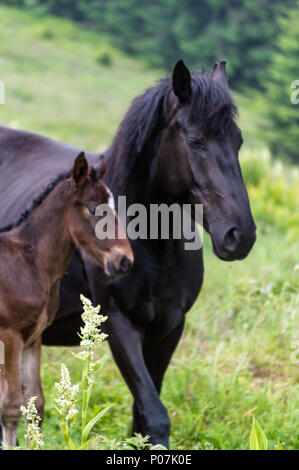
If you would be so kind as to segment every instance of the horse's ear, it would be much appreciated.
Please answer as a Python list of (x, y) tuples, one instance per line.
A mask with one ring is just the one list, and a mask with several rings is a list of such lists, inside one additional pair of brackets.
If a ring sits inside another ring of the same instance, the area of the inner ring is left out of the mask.
[(182, 102), (187, 101), (191, 94), (191, 76), (189, 71), (182, 60), (179, 60), (174, 67), (172, 76), (173, 88), (174, 93)]
[(214, 65), (212, 72), (212, 79), (218, 83), (225, 88), (228, 88), (228, 81), (226, 69), (226, 61), (222, 60), (224, 61), (216, 62)]
[(88, 173), (88, 165), (84, 152), (81, 152), (76, 158), (75, 162), (74, 163), (72, 174), (73, 179), (77, 184), (81, 184), (86, 180)]
[(107, 173), (107, 169), (106, 165), (104, 161), (104, 155), (101, 155), (100, 158), (100, 160), (97, 172), (98, 178), (102, 180), (105, 176)]

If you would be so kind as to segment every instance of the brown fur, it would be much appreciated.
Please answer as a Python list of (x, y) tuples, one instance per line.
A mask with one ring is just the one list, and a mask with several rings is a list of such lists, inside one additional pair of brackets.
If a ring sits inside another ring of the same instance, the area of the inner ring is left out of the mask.
[[(26, 403), (31, 396), (37, 396), (37, 408), (42, 417), (44, 400), (40, 380), (40, 355), (41, 335), (45, 328), (52, 322), (59, 307), (59, 284), (75, 248), (80, 248), (109, 274), (108, 263), (112, 264), (115, 272), (120, 271), (121, 260), (127, 260), (126, 267), (133, 263), (133, 255), (127, 238), (98, 240), (94, 233), (97, 220), (90, 212), (91, 207), (108, 202), (109, 193), (106, 187), (97, 177), (94, 170), (89, 169), (84, 154), (80, 154), (75, 161), (72, 176), (57, 182), (38, 204), (27, 213), (25, 218), (11, 230), (0, 234), (0, 339), (5, 344), (5, 364), (0, 367), (1, 392), (0, 397), (0, 406), (3, 429), (3, 443), (7, 446), (16, 446), (16, 430), (20, 415), (20, 405)], [(114, 214), (116, 227), (119, 223), (116, 213)]]

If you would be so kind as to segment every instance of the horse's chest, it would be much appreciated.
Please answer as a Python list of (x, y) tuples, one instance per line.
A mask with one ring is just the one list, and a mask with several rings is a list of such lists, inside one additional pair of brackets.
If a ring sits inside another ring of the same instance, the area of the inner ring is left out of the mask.
[(151, 287), (151, 298), (153, 299), (157, 312), (162, 305), (163, 309), (165, 303), (175, 306), (184, 310), (186, 306), (186, 297), (188, 297), (188, 293), (185, 288), (184, 282), (178, 282), (178, 275), (177, 270), (175, 266), (164, 266), (161, 270), (158, 276), (155, 280), (156, 281)]
[(162, 266), (151, 279), (146, 284), (146, 288), (139, 291), (136, 296), (135, 304), (131, 312), (131, 318), (138, 323), (145, 327), (151, 324), (155, 324), (166, 330), (170, 330), (180, 323), (198, 295), (201, 283), (198, 282), (198, 278), (191, 278), (181, 273), (185, 273), (183, 267), (178, 264)]

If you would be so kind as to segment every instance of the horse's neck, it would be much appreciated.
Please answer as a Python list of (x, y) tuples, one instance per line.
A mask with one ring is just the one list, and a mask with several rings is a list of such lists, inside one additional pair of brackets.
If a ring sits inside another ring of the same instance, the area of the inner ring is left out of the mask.
[(18, 238), (26, 243), (30, 244), (33, 252), (36, 265), (49, 279), (50, 283), (54, 282), (62, 276), (66, 268), (74, 248), (74, 244), (70, 237), (69, 232), (67, 227), (66, 214), (69, 204), (68, 204), (71, 194), (71, 187), (69, 182), (65, 181), (58, 184), (48, 196), (43, 201), (18, 228)]
[[(170, 204), (174, 202), (158, 180), (157, 171), (157, 159), (158, 145), (154, 144), (144, 150), (144, 154), (139, 156), (139, 163), (138, 168), (133, 168), (131, 174), (127, 175), (124, 171), (124, 167), (130, 162), (122, 161), (122, 149), (119, 153), (112, 153), (110, 148), (107, 153), (108, 178), (107, 182), (114, 195), (116, 199), (118, 195), (126, 196), (126, 206), (128, 210), (130, 204), (138, 203), (144, 205), (149, 212), (150, 204), (161, 204), (163, 203)], [(170, 239), (150, 240), (142, 240), (142, 243), (147, 245), (150, 251), (157, 253), (161, 253), (160, 262), (163, 265), (170, 264), (175, 257), (175, 253), (181, 250), (181, 240)], [(122, 162), (122, 166), (118, 163)]]
[(107, 150), (106, 155), (106, 161), (108, 169), (108, 173), (107, 184), (113, 192), (115, 197), (120, 196), (126, 196), (127, 200), (127, 205), (137, 203), (144, 204), (146, 207), (154, 203), (166, 203), (170, 202), (168, 195), (158, 181), (156, 165), (159, 138), (157, 135), (156, 142), (146, 145), (141, 155), (138, 156), (134, 167), (128, 172), (131, 165), (131, 160), (135, 158), (126, 152), (120, 145), (115, 152), (113, 147)]

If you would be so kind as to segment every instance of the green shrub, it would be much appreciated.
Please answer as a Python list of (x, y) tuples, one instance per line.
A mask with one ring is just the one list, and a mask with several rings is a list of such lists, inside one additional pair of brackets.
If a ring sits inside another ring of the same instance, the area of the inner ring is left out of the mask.
[(262, 151), (254, 151), (246, 150), (242, 152), (241, 157), (242, 174), (246, 185), (251, 185), (258, 186), (263, 179), (266, 179), (273, 170), (271, 162), (271, 157), (267, 149), (263, 149)]
[[(296, 104), (296, 97), (298, 97), (298, 87), (292, 88), (291, 84), (298, 79), (299, 30), (298, 26), (299, 18), (299, 0), (295, 0), (291, 9), (286, 10), (279, 20), (279, 27), (281, 32), (276, 41), (276, 51), (273, 56), (273, 60), (269, 70), (269, 78), (265, 83), (266, 95), (265, 97), (270, 106), (268, 113), (272, 126), (269, 131), (269, 139), (272, 152), (277, 156), (287, 157), (298, 165), (299, 163), (298, 153), (299, 137), (298, 129), (299, 123), (299, 103)], [(294, 91), (295, 102), (291, 102), (291, 95)]]
[(55, 36), (54, 32), (51, 29), (47, 28), (45, 30), (41, 32), (41, 36), (43, 39), (50, 40), (54, 38)]
[(40, 24), (42, 25), (35, 26), (33, 29), (33, 34), (38, 37), (46, 40), (50, 40), (54, 39), (56, 35), (53, 28), (49, 25), (45, 24)]
[(95, 53), (95, 61), (100, 64), (106, 66), (111, 66), (113, 63), (115, 57), (118, 53), (116, 49), (112, 46), (108, 45), (110, 44), (104, 43)]
[(264, 150), (260, 152), (251, 152), (243, 154), (242, 159), (242, 169), (245, 182), (247, 186), (253, 213), (260, 230), (269, 230), (273, 227), (277, 228), (287, 234), (288, 240), (292, 241), (299, 236), (299, 173), (297, 168), (287, 168), (279, 161), (272, 161), (268, 152)]
[(96, 62), (100, 63), (101, 65), (108, 66), (112, 65), (112, 59), (111, 54), (107, 51), (103, 51), (105, 52), (100, 52), (96, 57)]

